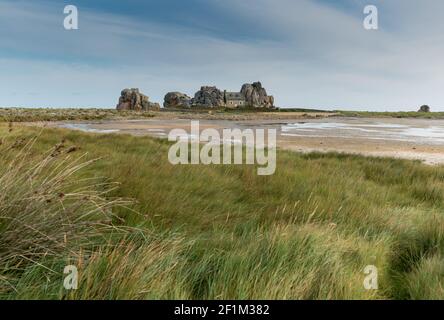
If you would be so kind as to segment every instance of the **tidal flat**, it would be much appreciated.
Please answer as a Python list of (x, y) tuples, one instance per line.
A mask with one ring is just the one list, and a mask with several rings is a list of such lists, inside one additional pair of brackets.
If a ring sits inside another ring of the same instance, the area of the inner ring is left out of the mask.
[[(277, 133), (277, 146), (284, 149), (302, 152), (335, 152), (407, 159), (423, 161), (428, 164), (444, 164), (444, 120), (437, 119), (433, 120), (428, 119), (368, 118), (334, 117), (329, 116), (320, 118), (303, 118), (297, 117), (286, 119), (278, 119), (234, 120), (230, 119), (216, 120), (205, 118), (200, 120), (201, 130), (212, 128), (219, 130), (227, 129), (275, 129)], [(110, 120), (75, 122), (62, 122), (52, 123), (48, 126), (81, 130), (85, 132), (114, 133), (128, 134), (139, 136), (145, 135), (167, 139), (169, 131), (178, 128), (190, 131), (190, 119), (176, 118), (172, 117), (165, 119), (136, 119)], [(199, 120), (199, 116), (194, 119)]]

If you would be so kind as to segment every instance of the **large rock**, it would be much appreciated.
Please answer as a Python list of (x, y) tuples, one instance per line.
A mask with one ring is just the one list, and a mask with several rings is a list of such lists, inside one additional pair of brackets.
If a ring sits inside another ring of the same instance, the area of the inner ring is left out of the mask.
[(121, 93), (117, 107), (117, 110), (129, 110), (140, 111), (155, 110), (160, 109), (160, 105), (157, 103), (153, 103), (149, 101), (149, 97), (143, 94), (136, 88), (130, 89), (124, 89)]
[(426, 113), (430, 112), (430, 107), (427, 105), (423, 105), (423, 107), (422, 105), (418, 111), (419, 112), (426, 112)]
[(202, 87), (201, 87), (200, 91), (196, 92), (196, 93), (193, 100), (192, 98), (192, 105), (196, 106), (209, 107), (217, 107), (224, 106), (224, 95), (222, 91), (218, 89), (214, 86), (204, 86)]
[(244, 84), (241, 89), (241, 93), (242, 93), (246, 100), (247, 105), (258, 108), (274, 108), (274, 96), (268, 96), (266, 90), (262, 86), (261, 82), (255, 82), (252, 84)]
[(179, 108), (183, 107), (188, 108), (191, 106), (191, 98), (185, 94), (178, 92), (170, 92), (166, 94), (164, 98), (164, 102), (163, 106), (166, 108)]

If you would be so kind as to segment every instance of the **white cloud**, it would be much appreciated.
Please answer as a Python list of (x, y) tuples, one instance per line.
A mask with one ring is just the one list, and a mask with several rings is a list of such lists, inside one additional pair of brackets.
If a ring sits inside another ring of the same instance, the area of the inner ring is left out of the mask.
[(1, 105), (57, 106), (114, 106), (121, 89), (125, 87), (139, 87), (156, 101), (161, 102), (166, 92), (180, 90), (192, 95), (201, 85), (212, 84), (235, 91), (245, 82), (261, 80), (280, 106), (389, 110), (412, 110), (425, 103), (444, 111), (443, 77), (444, 63), (441, 57), (444, 52), (444, 44), (440, 41), (444, 25), (439, 14), (444, 7), (444, 3), (430, 0), (428, 6), (409, 0), (394, 0), (380, 4), (380, 31), (367, 31), (362, 28), (362, 12), (350, 13), (315, 1), (265, 0), (226, 0), (212, 2), (220, 12), (245, 22), (249, 27), (267, 31), (267, 36), (240, 41), (234, 37), (229, 40), (201, 34), (194, 30), (132, 20), (123, 16), (80, 11), (80, 31), (64, 31), (62, 10), (46, 5), (7, 2), (0, 4), (0, 52), (19, 51), (21, 56), (0, 59), (0, 69), (6, 76), (0, 82)]

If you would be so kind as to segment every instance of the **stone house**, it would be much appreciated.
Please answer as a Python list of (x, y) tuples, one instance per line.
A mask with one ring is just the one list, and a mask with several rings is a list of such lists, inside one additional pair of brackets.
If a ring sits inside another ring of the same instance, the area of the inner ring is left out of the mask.
[(164, 99), (164, 107), (168, 108), (181, 107), (191, 108), (195, 107), (212, 108), (222, 107), (235, 109), (236, 108), (248, 107), (255, 108), (274, 108), (274, 100), (273, 96), (268, 96), (266, 91), (260, 82), (255, 82), (251, 84), (244, 84), (239, 92), (232, 92), (219, 90), (216, 86), (202, 86), (200, 90), (195, 93), (194, 98), (191, 98), (185, 94), (177, 92), (171, 92), (166, 95)]
[(246, 105), (246, 100), (244, 95), (240, 92), (227, 92), (225, 89), (224, 94), (224, 101), (225, 107), (230, 108), (234, 108), (241, 107)]

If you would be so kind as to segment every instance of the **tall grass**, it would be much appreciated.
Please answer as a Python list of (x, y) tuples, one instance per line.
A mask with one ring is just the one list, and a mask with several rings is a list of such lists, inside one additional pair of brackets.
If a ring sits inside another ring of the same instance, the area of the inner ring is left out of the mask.
[(84, 250), (90, 249), (101, 242), (111, 228), (114, 232), (119, 229), (113, 227), (113, 208), (129, 204), (126, 200), (108, 198), (108, 194), (114, 190), (115, 185), (95, 179), (82, 178), (78, 175), (79, 171), (92, 164), (96, 160), (84, 160), (84, 156), (72, 156), (63, 152), (63, 146), (59, 144), (42, 155), (32, 156), (32, 148), (36, 139), (30, 139), (13, 156), (11, 151), (17, 146), (17, 141), (9, 146), (4, 143), (0, 148), (2, 163), (0, 170), (0, 294), (16, 289), (14, 284), (30, 267), (38, 266), (54, 274), (60, 273), (47, 265), (58, 259), (65, 258), (81, 259)]
[[(75, 153), (89, 153), (83, 160), (88, 166), (82, 166), (81, 171), (69, 176), (51, 193), (53, 202), (46, 203), (47, 195), (42, 196), (21, 219), (31, 225), (41, 226), (43, 220), (48, 226), (46, 232), (59, 241), (50, 246), (54, 259), (47, 259), (46, 250), (40, 251), (39, 259), (23, 260), (21, 270), (3, 269), (2, 275), (14, 284), (15, 289), (5, 292), (5, 298), (135, 299), (400, 299), (443, 299), (444, 205), (444, 168), (423, 165), (418, 162), (337, 154), (301, 154), (279, 151), (276, 174), (269, 176), (256, 176), (256, 168), (249, 166), (172, 166), (167, 159), (169, 142), (150, 138), (121, 135), (95, 135), (57, 129), (45, 129), (29, 150), (26, 163), (34, 163), (19, 170), (14, 176), (27, 176), (41, 154), (62, 140), (64, 145), (82, 148)], [(88, 189), (104, 201), (99, 208), (106, 205), (105, 216), (100, 209), (85, 218), (82, 214), (98, 208), (87, 202), (81, 205), (77, 196), (70, 207), (67, 195), (76, 191), (74, 176), (79, 176), (85, 181), (107, 178), (120, 183), (118, 188), (110, 190), (95, 183)], [(71, 237), (80, 236), (68, 250), (62, 247), (65, 226), (54, 217), (59, 211), (59, 192), (64, 192), (63, 204), (72, 209), (79, 207), (70, 219), (87, 222), (82, 226), (72, 226)], [(68, 261), (77, 265), (80, 271), (79, 290), (67, 291), (62, 288), (62, 275), (52, 276), (51, 270), (62, 270)], [(0, 135), (6, 137), (3, 146), (13, 146), (18, 139), (27, 140), (38, 132), (30, 127), (16, 127), (8, 134), (8, 125), (0, 126)], [(379, 291), (364, 290), (364, 267), (373, 264), (379, 269)], [(17, 198), (18, 208), (28, 208), (20, 201), (22, 188), (28, 199), (33, 199), (33, 189), (24, 182), (9, 188), (7, 192)], [(39, 182), (30, 185), (52, 187), (50, 170), (38, 170)], [(108, 199), (135, 198), (134, 206), (113, 206)], [(9, 160), (16, 158), (20, 150), (15, 147), (2, 154)], [(56, 158), (64, 159), (67, 148), (63, 148)], [(1, 205), (14, 204), (3, 197)], [(11, 169), (3, 169), (3, 174), (13, 174)], [(10, 241), (9, 252), (17, 250)], [(103, 217), (108, 217), (103, 224), (97, 225)], [(51, 210), (45, 219), (47, 205)], [(47, 163), (61, 161), (50, 159)]]

